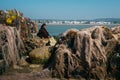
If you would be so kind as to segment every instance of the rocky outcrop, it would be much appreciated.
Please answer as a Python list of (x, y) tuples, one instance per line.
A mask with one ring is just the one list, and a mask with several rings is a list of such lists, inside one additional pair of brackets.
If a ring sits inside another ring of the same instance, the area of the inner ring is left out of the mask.
[(17, 67), (15, 66), (18, 65), (20, 60), (20, 55), (22, 54), (19, 54), (24, 52), (24, 46), (22, 40), (21, 40), (19, 31), (18, 30), (17, 31), (15, 27), (5, 26), (4, 26), (0, 24), (0, 46), (2, 55), (6, 65), (8, 66), (13, 65), (13, 67)]
[[(93, 28), (84, 29), (79, 31), (74, 29), (68, 30), (64, 33), (63, 34), (60, 39), (54, 47), (52, 54), (50, 58), (48, 66), (52, 72), (53, 77), (57, 77), (62, 78), (64, 77), (67, 78), (71, 77), (83, 79), (96, 79), (100, 80), (101, 79), (105, 79), (108, 74), (109, 70), (110, 72), (109, 67), (113, 65), (109, 65), (108, 67), (108, 64), (113, 64), (111, 61), (114, 59), (109, 60), (110, 55), (115, 51), (116, 45), (118, 45), (119, 40), (118, 39), (120, 38), (118, 35), (119, 31), (117, 28), (114, 28), (110, 29), (106, 27), (102, 26), (91, 27)], [(117, 29), (117, 31), (115, 30)], [(114, 54), (116, 54), (115, 52)]]

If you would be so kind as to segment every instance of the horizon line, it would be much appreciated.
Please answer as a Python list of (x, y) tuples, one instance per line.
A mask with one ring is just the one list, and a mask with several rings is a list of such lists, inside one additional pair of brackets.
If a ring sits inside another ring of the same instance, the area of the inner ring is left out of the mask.
[(34, 20), (34, 19), (45, 20), (89, 20), (102, 19), (120, 19), (120, 18), (112, 18), (106, 17), (108, 18), (99, 18), (87, 19), (53, 19), (47, 18), (49, 19), (45, 18), (40, 18), (42, 19), (38, 18), (30, 18)]

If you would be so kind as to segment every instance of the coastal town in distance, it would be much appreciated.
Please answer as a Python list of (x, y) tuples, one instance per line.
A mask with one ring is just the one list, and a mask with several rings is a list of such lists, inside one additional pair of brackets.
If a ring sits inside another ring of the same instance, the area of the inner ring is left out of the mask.
[(35, 20), (40, 24), (45, 23), (49, 25), (82, 25), (86, 24), (91, 25), (116, 25), (120, 24), (120, 19), (118, 18), (97, 18), (99, 19), (89, 20), (62, 20), (48, 19), (33, 19)]

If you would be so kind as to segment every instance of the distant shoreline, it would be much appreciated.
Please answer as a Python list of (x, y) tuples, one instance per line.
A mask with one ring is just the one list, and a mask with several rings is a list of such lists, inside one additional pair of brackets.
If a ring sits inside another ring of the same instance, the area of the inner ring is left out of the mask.
[[(46, 25), (50, 25), (53, 26), (51, 25), (56, 26), (63, 25), (63, 26), (67, 25), (70, 26), (74, 26), (85, 25), (98, 26), (110, 26), (108, 25), (116, 26), (120, 26), (120, 24), (48, 24)], [(38, 25), (43, 25), (40, 23), (38, 23)]]

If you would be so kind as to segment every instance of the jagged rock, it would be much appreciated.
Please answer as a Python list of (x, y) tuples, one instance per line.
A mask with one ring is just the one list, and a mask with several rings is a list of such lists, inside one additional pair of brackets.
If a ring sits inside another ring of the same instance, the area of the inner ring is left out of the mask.
[(5, 60), (5, 64), (8, 66), (13, 65), (13, 67), (19, 64), (20, 59), (20, 55), (22, 54), (19, 54), (24, 52), (24, 45), (20, 37), (20, 35), (19, 31), (17, 31), (15, 27), (5, 26), (4, 26), (0, 24), (0, 46), (3, 58)]
[(31, 59), (32, 63), (43, 63), (47, 61), (49, 59), (50, 55), (48, 48), (49, 47), (43, 46), (45, 47), (37, 48), (33, 50), (29, 53), (30, 61)]
[(96, 79), (100, 80), (101, 79), (105, 79), (105, 78), (107, 74), (107, 63), (109, 55), (111, 54), (115, 47), (118, 43), (118, 39), (116, 37), (115, 39), (115, 34), (113, 34), (113, 29), (110, 29), (106, 27), (102, 26), (98, 26), (90, 28), (81, 30), (80, 31), (76, 30), (67, 30), (61, 37), (60, 41), (58, 41), (56, 45), (53, 49), (53, 51), (50, 58), (48, 66), (52, 72), (52, 75), (55, 77), (63, 78), (64, 77), (68, 78), (69, 77), (73, 77), (83, 79)]

